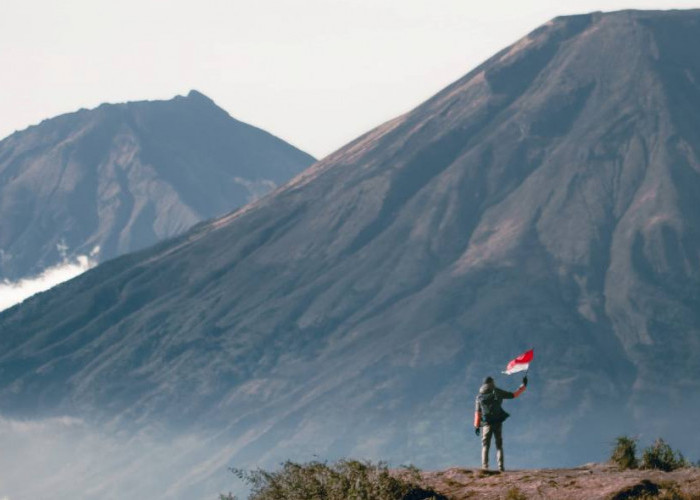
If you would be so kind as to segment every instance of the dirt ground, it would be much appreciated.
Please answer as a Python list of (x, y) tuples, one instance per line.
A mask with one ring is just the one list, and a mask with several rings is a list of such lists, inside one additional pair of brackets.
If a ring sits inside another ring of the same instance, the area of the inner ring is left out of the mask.
[(584, 500), (604, 499), (609, 500), (640, 499), (679, 500), (700, 500), (700, 468), (690, 468), (667, 472), (652, 470), (630, 470), (622, 471), (613, 466), (597, 464), (589, 464), (577, 468), (565, 469), (515, 470), (502, 473), (483, 471), (479, 469), (452, 468), (444, 471), (421, 473), (425, 484), (431, 487), (451, 500), (474, 499), (496, 499), (500, 500), (547, 499)]

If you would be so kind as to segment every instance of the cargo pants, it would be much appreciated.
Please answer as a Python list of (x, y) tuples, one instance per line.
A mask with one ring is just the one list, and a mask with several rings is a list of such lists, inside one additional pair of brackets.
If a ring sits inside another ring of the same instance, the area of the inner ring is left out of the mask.
[(489, 468), (489, 453), (492, 436), (495, 438), (495, 443), (497, 451), (498, 470), (503, 471), (504, 469), (504, 461), (502, 437), (502, 421), (501, 423), (491, 424), (485, 424), (482, 428), (482, 468), (487, 469)]

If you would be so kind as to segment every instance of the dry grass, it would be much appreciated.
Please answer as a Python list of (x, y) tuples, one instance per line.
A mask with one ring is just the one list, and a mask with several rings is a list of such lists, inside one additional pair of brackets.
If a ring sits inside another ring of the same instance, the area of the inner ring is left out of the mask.
[(667, 472), (656, 470), (631, 469), (623, 470), (616, 466), (605, 464), (591, 464), (577, 468), (507, 471), (501, 474), (458, 468), (437, 472), (422, 472), (422, 483), (441, 493), (451, 500), (462, 500), (476, 498), (487, 500), (553, 499), (576, 500), (619, 500), (630, 499), (681, 500), (700, 499), (700, 468), (689, 467)]
[(523, 492), (516, 486), (511, 486), (507, 491), (505, 496), (505, 500), (527, 500), (527, 498)]

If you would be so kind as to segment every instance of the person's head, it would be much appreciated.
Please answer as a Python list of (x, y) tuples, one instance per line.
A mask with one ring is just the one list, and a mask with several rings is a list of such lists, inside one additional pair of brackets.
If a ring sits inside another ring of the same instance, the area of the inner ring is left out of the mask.
[(488, 376), (483, 380), (483, 384), (486, 385), (493, 385), (494, 383), (494, 381), (492, 377)]

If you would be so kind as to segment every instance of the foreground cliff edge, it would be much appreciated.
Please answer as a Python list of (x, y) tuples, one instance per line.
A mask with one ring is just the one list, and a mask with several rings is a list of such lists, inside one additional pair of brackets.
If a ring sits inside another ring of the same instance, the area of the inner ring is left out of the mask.
[(670, 472), (655, 470), (623, 470), (607, 464), (587, 464), (579, 467), (564, 469), (531, 469), (508, 471), (501, 473), (488, 473), (478, 469), (452, 468), (438, 472), (422, 472), (423, 483), (451, 500), (460, 500), (473, 498), (486, 499), (556, 499), (579, 500), (605, 499), (616, 500), (639, 498), (659, 498), (685, 500), (700, 498), (700, 468), (694, 467), (685, 468)]
[[(515, 470), (503, 472), (473, 468), (452, 467), (442, 471), (425, 472), (411, 466), (390, 469), (385, 462), (376, 463), (354, 460), (341, 460), (333, 463), (315, 461), (303, 464), (287, 461), (277, 471), (231, 469), (234, 475), (250, 488), (248, 500), (307, 500), (311, 498), (330, 500), (459, 500), (475, 498), (501, 500), (552, 499), (580, 500), (603, 499), (607, 500), (646, 499), (686, 500), (700, 498), (700, 467), (687, 464), (672, 471), (644, 468), (625, 469), (612, 462), (602, 464), (592, 463), (573, 468)], [(219, 500), (238, 500), (242, 498), (229, 493), (220, 495)]]

